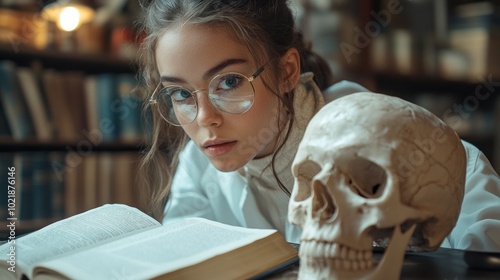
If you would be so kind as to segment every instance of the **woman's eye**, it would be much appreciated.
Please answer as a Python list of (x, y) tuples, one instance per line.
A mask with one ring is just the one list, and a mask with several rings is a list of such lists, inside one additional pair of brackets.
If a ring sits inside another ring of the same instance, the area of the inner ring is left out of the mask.
[(242, 77), (232, 76), (227, 76), (226, 78), (225, 76), (219, 84), (219, 88), (223, 90), (230, 90), (235, 88), (239, 85), (241, 78)]
[(191, 93), (189, 91), (182, 89), (175, 89), (170, 92), (170, 95), (173, 100), (177, 102), (185, 101), (187, 99), (191, 97)]

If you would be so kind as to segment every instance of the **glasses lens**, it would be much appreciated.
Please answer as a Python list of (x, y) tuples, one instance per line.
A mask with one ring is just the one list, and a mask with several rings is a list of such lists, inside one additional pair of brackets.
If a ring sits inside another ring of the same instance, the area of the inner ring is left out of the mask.
[(174, 125), (185, 125), (193, 122), (196, 117), (197, 113), (197, 104), (195, 98), (191, 92), (186, 89), (179, 87), (164, 87), (159, 93), (159, 102), (157, 102), (158, 107), (160, 115), (166, 120), (170, 123)]
[(224, 74), (220, 76), (216, 76), (211, 82), (209, 86), (209, 98), (211, 102), (217, 109), (226, 113), (235, 114), (241, 114), (249, 110), (253, 104), (254, 100), (254, 89), (252, 85), (245, 76), (235, 73), (230, 73), (228, 74)]

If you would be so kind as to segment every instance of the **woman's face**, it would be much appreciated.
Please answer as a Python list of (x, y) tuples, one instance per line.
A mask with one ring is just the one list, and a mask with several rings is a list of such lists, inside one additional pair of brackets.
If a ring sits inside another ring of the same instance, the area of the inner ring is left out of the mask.
[[(268, 67), (257, 79), (252, 82), (255, 89), (254, 105), (245, 113), (238, 115), (224, 113), (214, 108), (207, 98), (207, 90), (196, 93), (198, 104), (198, 114), (196, 119), (190, 124), (182, 126), (186, 133), (209, 159), (216, 168), (221, 171), (233, 171), (239, 169), (251, 160), (271, 154), (278, 135), (277, 122), (279, 99), (265, 87), (262, 81), (262, 77), (270, 77)], [(237, 42), (222, 28), (214, 28), (206, 25), (186, 24), (166, 31), (159, 39), (156, 49), (156, 57), (158, 70), (164, 85), (170, 84), (181, 85), (192, 90), (206, 89), (211, 79), (218, 74), (228, 72), (237, 72), (249, 77), (262, 65), (255, 65), (246, 46)]]

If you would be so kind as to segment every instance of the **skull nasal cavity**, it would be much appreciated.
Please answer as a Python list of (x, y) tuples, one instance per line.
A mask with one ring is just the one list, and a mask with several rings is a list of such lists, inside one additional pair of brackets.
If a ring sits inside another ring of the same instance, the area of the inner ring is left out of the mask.
[(331, 219), (335, 213), (335, 208), (336, 210), (335, 204), (333, 200), (333, 196), (329, 193), (327, 188), (318, 181), (314, 181), (313, 184), (312, 212), (313, 218), (320, 220), (318, 221), (323, 221)]
[(346, 163), (346, 174), (348, 177), (347, 182), (352, 191), (365, 198), (376, 198), (381, 196), (386, 185), (387, 176), (383, 168), (364, 158), (355, 158)]

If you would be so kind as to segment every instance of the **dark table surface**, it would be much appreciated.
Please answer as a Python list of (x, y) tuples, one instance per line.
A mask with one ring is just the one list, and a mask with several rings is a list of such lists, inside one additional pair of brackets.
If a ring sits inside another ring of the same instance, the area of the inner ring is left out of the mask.
[[(454, 249), (441, 248), (433, 252), (407, 252), (405, 258), (400, 279), (434, 279), (447, 280), (470, 279), (491, 279), (500, 280), (500, 253), (473, 252)], [(296, 279), (299, 267), (299, 260), (297, 260), (287, 267), (265, 275), (261, 275), (260, 279)], [(375, 259), (379, 259), (383, 256), (383, 252), (375, 249), (374, 254)]]

